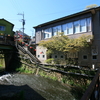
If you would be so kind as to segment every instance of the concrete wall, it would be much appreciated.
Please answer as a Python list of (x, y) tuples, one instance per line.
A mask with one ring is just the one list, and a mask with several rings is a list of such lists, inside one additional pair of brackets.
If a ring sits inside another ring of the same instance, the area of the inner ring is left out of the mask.
[(36, 48), (36, 57), (43, 63), (45, 63), (45, 61), (47, 58), (46, 50), (48, 49), (45, 48), (37, 45)]

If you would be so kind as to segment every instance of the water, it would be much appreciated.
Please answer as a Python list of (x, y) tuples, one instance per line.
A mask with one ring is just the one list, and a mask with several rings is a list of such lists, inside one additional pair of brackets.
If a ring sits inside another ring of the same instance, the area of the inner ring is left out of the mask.
[(70, 93), (70, 88), (67, 86), (57, 81), (53, 81), (53, 80), (38, 76), (39, 75), (33, 75), (17, 74), (6, 74), (8, 75), (3, 76), (5, 75), (1, 76), (4, 78), (0, 78), (0, 90), (4, 90), (2, 91), (0, 91), (0, 96), (5, 95), (7, 95), (7, 93), (10, 93), (10, 95), (16, 93), (20, 91), (23, 91), (24, 93), (25, 98), (27, 98), (24, 100), (75, 100), (71, 92)]

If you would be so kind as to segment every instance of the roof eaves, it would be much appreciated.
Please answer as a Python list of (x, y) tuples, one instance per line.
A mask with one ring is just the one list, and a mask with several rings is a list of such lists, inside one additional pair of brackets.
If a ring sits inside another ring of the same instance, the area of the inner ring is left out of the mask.
[(13, 25), (14, 26), (14, 24), (12, 24), (12, 23), (8, 21), (3, 18), (1, 19), (0, 20), (3, 20)]
[(77, 13), (73, 14), (60, 18), (47, 22), (33, 27), (34, 28), (40, 27), (43, 26), (54, 23), (55, 22), (56, 22), (66, 19), (76, 16), (90, 12), (92, 11), (90, 10), (100, 9), (100, 5), (99, 7), (88, 9)]

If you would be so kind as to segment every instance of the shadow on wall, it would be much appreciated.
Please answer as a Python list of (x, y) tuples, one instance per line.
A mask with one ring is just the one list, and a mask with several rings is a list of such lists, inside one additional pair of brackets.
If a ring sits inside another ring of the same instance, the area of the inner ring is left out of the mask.
[(0, 90), (3, 90), (1, 91), (0, 92), (0, 100), (47, 100), (44, 98), (39, 94), (27, 85), (20, 86), (8, 85), (0, 85)]
[(16, 67), (17, 68), (21, 67), (21, 63), (20, 60), (21, 60), (19, 56), (20, 56), (16, 47), (15, 46), (12, 57), (10, 61), (9, 66), (6, 70), (9, 71), (16, 71)]

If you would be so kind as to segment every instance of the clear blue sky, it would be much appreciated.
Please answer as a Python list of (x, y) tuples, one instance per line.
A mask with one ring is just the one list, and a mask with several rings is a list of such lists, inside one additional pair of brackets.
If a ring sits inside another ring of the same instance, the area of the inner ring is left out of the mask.
[(98, 4), (96, 5), (100, 6), (100, 0), (1, 0), (0, 7), (1, 11), (0, 9), (0, 19), (4, 18), (5, 19), (14, 24), (15, 25), (14, 27), (14, 31), (19, 30), (21, 30), (22, 26), (22, 24), (21, 19), (23, 18), (22, 15), (16, 15), (19, 13), (23, 13), (24, 11), (25, 20), (26, 24), (25, 25), (25, 33), (31, 36), (34, 35), (34, 31), (33, 27), (43, 23), (57, 19), (65, 16), (79, 12), (83, 10), (84, 10), (85, 7), (91, 4)]

